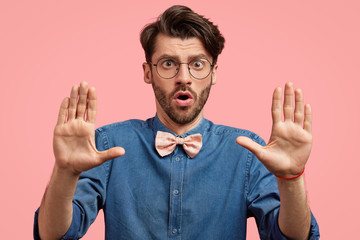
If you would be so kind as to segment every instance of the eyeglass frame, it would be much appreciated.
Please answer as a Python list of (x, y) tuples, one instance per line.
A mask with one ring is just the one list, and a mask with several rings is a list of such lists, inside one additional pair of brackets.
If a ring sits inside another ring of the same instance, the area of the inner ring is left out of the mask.
[[(171, 57), (163, 57), (159, 59), (156, 64), (150, 62), (151, 64), (149, 65), (155, 66), (157, 74), (162, 78), (165, 79), (171, 79), (175, 77), (176, 77), (180, 70), (180, 65), (182, 64), (186, 64), (188, 65), (187, 69), (188, 68), (189, 73), (193, 78), (198, 80), (202, 80), (208, 77), (213, 69), (215, 65), (216, 64), (211, 64), (209, 60), (205, 58), (199, 58), (205, 60), (209, 63), (210, 63), (210, 70), (208, 74), (204, 77), (202, 78), (198, 78), (194, 76), (193, 75), (190, 70), (190, 66), (189, 63), (190, 63), (194, 60), (190, 60), (192, 61), (186, 63), (178, 62), (173, 58)], [(163, 59), (167, 59), (165, 58), (172, 59), (179, 65), (179, 66), (175, 75), (169, 78), (166, 78), (162, 76), (161, 75), (158, 71), (158, 67), (157, 69), (158, 63)]]

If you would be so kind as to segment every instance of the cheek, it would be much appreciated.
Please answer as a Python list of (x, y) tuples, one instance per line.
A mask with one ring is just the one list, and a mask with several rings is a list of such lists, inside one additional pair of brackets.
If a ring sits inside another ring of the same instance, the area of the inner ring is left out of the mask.
[(153, 84), (154, 84), (158, 87), (160, 88), (167, 93), (169, 93), (174, 89), (174, 85), (170, 82), (172, 81), (166, 81), (157, 79), (153, 79)]
[(210, 79), (207, 81), (200, 82), (196, 87), (195, 85), (193, 89), (199, 94), (209, 87), (209, 85), (212, 85), (211, 79)]

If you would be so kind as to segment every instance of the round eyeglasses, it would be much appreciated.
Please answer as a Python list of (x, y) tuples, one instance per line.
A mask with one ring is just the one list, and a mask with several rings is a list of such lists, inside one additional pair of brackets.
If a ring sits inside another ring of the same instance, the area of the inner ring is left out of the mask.
[(161, 77), (165, 79), (170, 79), (175, 77), (178, 73), (180, 69), (180, 65), (183, 64), (187, 64), (190, 75), (196, 79), (200, 80), (204, 79), (209, 76), (211, 72), (214, 65), (210, 63), (207, 59), (203, 58), (195, 58), (190, 61), (191, 62), (185, 63), (180, 63), (175, 60), (175, 59), (167, 57), (163, 57), (165, 58), (160, 58), (156, 64), (151, 64), (156, 67), (156, 70), (160, 77)]

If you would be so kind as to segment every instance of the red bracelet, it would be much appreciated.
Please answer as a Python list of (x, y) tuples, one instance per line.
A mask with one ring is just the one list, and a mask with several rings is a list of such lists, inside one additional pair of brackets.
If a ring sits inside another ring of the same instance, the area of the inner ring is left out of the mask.
[(292, 177), (283, 177), (277, 176), (275, 173), (274, 175), (279, 178), (282, 179), (289, 180), (294, 179), (299, 177), (304, 173), (305, 169), (305, 166), (303, 170), (299, 175)]

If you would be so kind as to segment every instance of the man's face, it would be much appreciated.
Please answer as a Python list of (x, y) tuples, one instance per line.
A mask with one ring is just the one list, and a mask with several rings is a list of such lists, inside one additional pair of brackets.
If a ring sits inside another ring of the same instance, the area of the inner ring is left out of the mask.
[[(211, 74), (204, 79), (200, 80), (194, 78), (190, 75), (187, 64), (181, 64), (179, 71), (175, 77), (170, 79), (165, 79), (159, 76), (154, 65), (150, 67), (147, 63), (143, 64), (145, 82), (152, 84), (155, 93), (157, 113), (160, 118), (169, 119), (177, 124), (186, 124), (191, 123), (202, 117), (203, 109), (209, 95), (211, 85), (215, 84), (216, 76), (216, 66), (211, 70)], [(170, 37), (159, 33), (156, 41), (154, 53), (152, 57), (152, 63), (157, 63), (160, 58), (169, 57), (180, 63), (187, 63), (197, 57), (206, 58), (212, 64), (212, 59), (203, 46), (202, 42), (196, 38), (191, 38), (183, 40), (179, 38)]]

